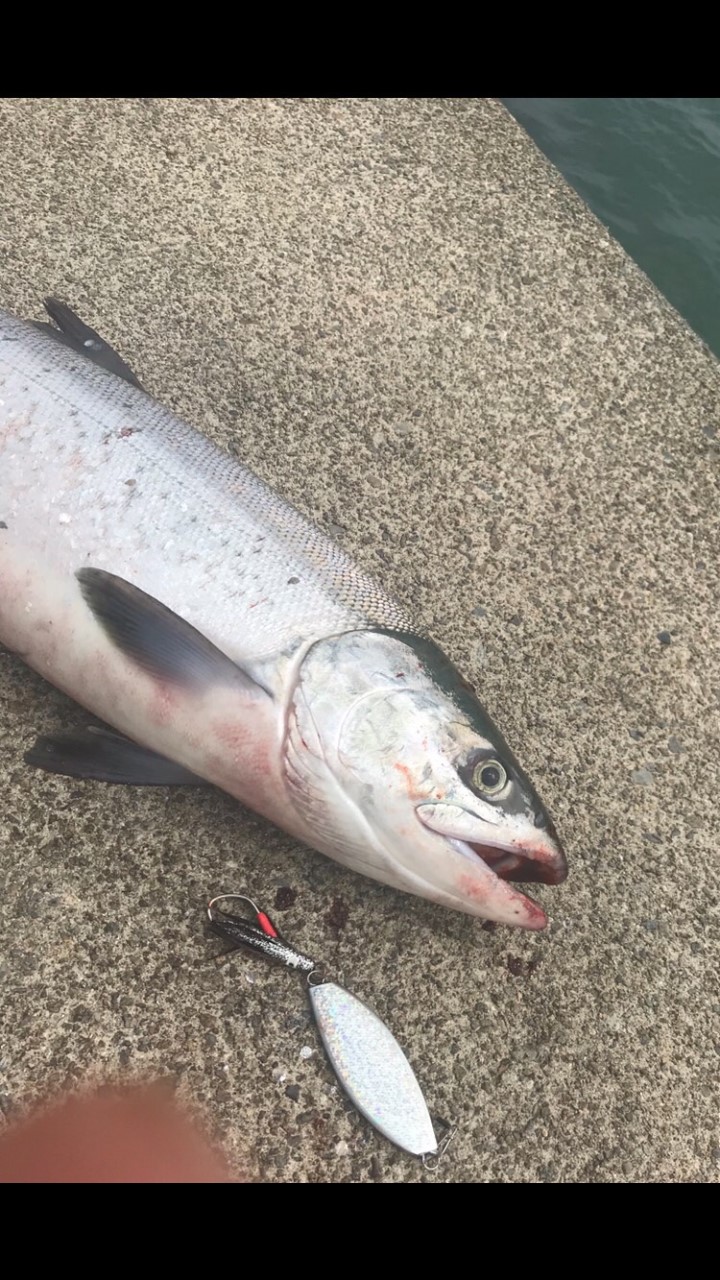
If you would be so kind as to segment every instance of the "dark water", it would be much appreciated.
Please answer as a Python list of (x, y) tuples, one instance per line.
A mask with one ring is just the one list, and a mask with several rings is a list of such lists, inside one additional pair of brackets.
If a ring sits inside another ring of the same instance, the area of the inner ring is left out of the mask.
[(715, 352), (720, 356), (720, 98), (505, 98), (503, 102), (659, 288)]

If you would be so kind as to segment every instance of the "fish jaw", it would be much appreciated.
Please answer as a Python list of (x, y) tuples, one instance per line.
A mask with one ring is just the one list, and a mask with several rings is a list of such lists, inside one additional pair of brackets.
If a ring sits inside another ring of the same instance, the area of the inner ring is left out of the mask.
[[(541, 931), (547, 927), (549, 918), (542, 906), (529, 896), (516, 889), (505, 879), (496, 874), (474, 846), (467, 845), (460, 841), (451, 841), (454, 847), (468, 863), (468, 869), (458, 875), (458, 887), (462, 896), (462, 905), (459, 909), (487, 920), (533, 931)], [(478, 877), (478, 863), (486, 870)]]
[(555, 885), (563, 883), (568, 873), (566, 857), (552, 826), (529, 839), (523, 824), (504, 823), (502, 830), (502, 839), (492, 839), (498, 828), (489, 828), (487, 821), (458, 805), (443, 803), (427, 803), (417, 806), (416, 814), (424, 825), (449, 839), (460, 841), (487, 865), (500, 878), (506, 881), (534, 882)]
[(419, 826), (411, 851), (411, 858), (405, 860), (403, 877), (398, 883), (400, 887), (445, 907), (499, 924), (531, 931), (541, 931), (548, 925), (548, 916), (541, 905), (496, 873), (471, 845), (456, 839), (448, 839)]

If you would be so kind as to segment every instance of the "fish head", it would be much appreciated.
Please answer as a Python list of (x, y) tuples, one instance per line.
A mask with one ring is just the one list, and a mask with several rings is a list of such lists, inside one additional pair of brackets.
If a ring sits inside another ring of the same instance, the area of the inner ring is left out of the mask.
[[(418, 895), (483, 918), (530, 929), (542, 929), (548, 921), (543, 909), (515, 886), (524, 881), (557, 885), (567, 877), (567, 863), (553, 825), (534, 787), (468, 684), (434, 643), (416, 636), (367, 630), (319, 641), (303, 662), (293, 707), (294, 725), (293, 769), (315, 837), (309, 841), (339, 860), (368, 875)], [(303, 753), (313, 758), (313, 771), (302, 765)]]

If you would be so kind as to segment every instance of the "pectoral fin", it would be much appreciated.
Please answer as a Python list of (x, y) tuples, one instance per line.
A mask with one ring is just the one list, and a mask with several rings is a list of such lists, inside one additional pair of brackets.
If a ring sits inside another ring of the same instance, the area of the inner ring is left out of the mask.
[(241, 691), (248, 696), (267, 696), (267, 692), (224, 653), (185, 620), (154, 598), (120, 577), (99, 569), (87, 567), (79, 570), (76, 575), (83, 595), (94, 616), (109, 638), (127, 657), (148, 674), (170, 685), (201, 694), (211, 687), (221, 685)]
[(98, 726), (90, 726), (86, 729), (64, 734), (41, 736), (25, 755), (25, 762), (46, 772), (71, 777), (117, 784), (143, 785), (148, 786), (207, 785), (201, 778), (174, 762), (108, 729)]

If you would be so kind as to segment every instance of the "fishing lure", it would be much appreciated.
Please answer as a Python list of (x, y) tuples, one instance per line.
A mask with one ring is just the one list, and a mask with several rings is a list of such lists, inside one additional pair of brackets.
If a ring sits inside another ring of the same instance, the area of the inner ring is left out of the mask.
[[(339, 1082), (358, 1111), (389, 1140), (408, 1153), (424, 1157), (439, 1154), (439, 1146), (425, 1100), (412, 1068), (400, 1046), (388, 1028), (368, 1006), (337, 983), (326, 981), (312, 958), (300, 952), (285, 940), (267, 914), (245, 895), (225, 894), (211, 899), (207, 909), (208, 919), (214, 932), (232, 944), (230, 950), (245, 948), (304, 973), (307, 978), (311, 1008), (327, 1055)], [(254, 922), (218, 909), (217, 904), (229, 900), (247, 902), (254, 914)]]

